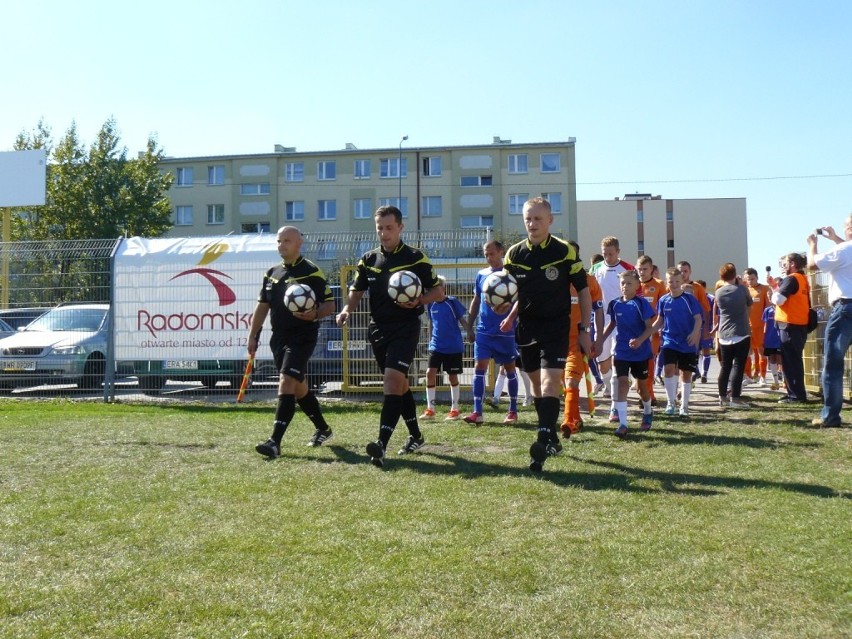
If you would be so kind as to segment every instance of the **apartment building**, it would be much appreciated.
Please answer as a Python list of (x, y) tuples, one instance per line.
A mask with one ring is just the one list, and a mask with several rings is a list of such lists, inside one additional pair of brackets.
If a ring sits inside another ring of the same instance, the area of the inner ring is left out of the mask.
[(173, 236), (199, 236), (272, 231), (287, 223), (298, 227), (305, 233), (342, 233), (371, 231), (374, 210), (389, 203), (402, 209), (407, 229), (420, 231), (486, 228), (521, 228), (522, 203), (530, 197), (541, 195), (548, 199), (563, 228), (573, 235), (577, 227), (574, 138), (564, 142), (517, 144), (495, 137), (492, 144), (436, 147), (409, 147), (404, 140), (395, 148), (361, 150), (348, 143), (343, 149), (318, 152), (303, 152), (277, 145), (273, 154), (177, 158), (166, 158), (162, 163), (163, 170), (173, 172), (175, 180), (169, 194), (174, 210)]
[(578, 202), (578, 240), (585, 258), (600, 251), (601, 238), (610, 235), (619, 237), (622, 259), (634, 263), (639, 255), (650, 255), (661, 272), (683, 260), (690, 262), (694, 279), (705, 279), (710, 287), (718, 278), (719, 267), (726, 262), (733, 262), (740, 272), (748, 266), (747, 212), (745, 198), (671, 199), (650, 194), (627, 194), (623, 198)]
[(490, 144), (461, 146), (413, 147), (402, 139), (397, 147), (361, 150), (350, 144), (339, 150), (302, 152), (278, 145), (268, 154), (166, 158), (160, 166), (176, 176), (169, 193), (176, 223), (168, 236), (199, 236), (273, 232), (284, 224), (294, 225), (327, 249), (311, 257), (332, 261), (344, 259), (339, 253), (349, 243), (329, 241), (335, 237), (358, 237), (357, 252), (369, 245), (374, 229), (373, 213), (378, 206), (392, 204), (402, 209), (407, 232), (415, 231), (429, 251), (440, 244), (423, 239), (432, 233), (489, 228), (506, 239), (523, 235), (522, 206), (528, 198), (541, 195), (549, 199), (555, 216), (554, 233), (579, 241), (585, 259), (599, 250), (601, 237), (613, 235), (620, 239), (623, 259), (633, 262), (641, 254), (651, 255), (662, 271), (684, 259), (690, 261), (696, 278), (715, 282), (721, 262), (732, 261), (741, 269), (748, 265), (746, 198), (712, 199), (668, 199), (652, 194), (630, 194), (610, 200), (577, 201), (574, 137), (562, 142), (516, 143), (496, 137)]

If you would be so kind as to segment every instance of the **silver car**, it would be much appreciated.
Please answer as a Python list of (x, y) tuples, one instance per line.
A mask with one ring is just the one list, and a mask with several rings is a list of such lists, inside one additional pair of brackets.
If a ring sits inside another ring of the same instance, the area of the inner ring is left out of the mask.
[(14, 387), (61, 383), (75, 383), (82, 389), (99, 389), (104, 379), (108, 334), (108, 304), (80, 304), (55, 307), (11, 336), (0, 339), (0, 388), (10, 389)]

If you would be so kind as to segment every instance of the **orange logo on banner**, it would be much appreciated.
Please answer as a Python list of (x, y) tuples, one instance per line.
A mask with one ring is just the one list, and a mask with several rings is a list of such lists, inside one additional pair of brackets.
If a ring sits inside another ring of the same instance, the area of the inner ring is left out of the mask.
[(193, 274), (199, 275), (206, 279), (214, 288), (217, 294), (220, 306), (227, 306), (236, 302), (236, 294), (220, 277), (229, 279), (233, 279), (230, 276), (220, 271), (208, 268), (204, 268), (204, 266), (213, 262), (219, 258), (227, 252), (229, 248), (228, 244), (224, 242), (219, 242), (206, 246), (201, 258), (198, 263), (198, 267), (186, 270), (170, 278), (170, 281), (175, 279)]

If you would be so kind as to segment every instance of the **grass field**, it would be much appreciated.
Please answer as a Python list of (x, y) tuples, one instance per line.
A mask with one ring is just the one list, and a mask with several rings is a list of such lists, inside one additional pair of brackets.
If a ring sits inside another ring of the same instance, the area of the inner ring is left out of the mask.
[[(368, 464), (363, 445), (376, 437), (378, 409), (374, 404), (333, 403), (325, 407), (336, 436), (322, 449), (304, 446), (313, 429), (300, 413), (286, 435), (280, 460), (265, 461), (252, 448), (268, 436), (273, 409), (270, 401), (242, 405), (145, 405), (0, 399), (0, 637), (554, 637), (647, 638), (674, 637), (852, 637), (852, 429), (811, 430), (800, 426), (817, 412), (781, 410), (767, 396), (753, 411), (721, 413), (698, 400), (692, 420), (658, 417), (652, 432), (619, 441), (602, 419), (566, 444), (563, 456), (548, 461), (543, 475), (533, 477), (525, 467), (534, 433), (530, 411), (516, 427), (435, 422), (423, 426), (428, 446), (409, 457), (390, 456), (384, 470)], [(392, 442), (394, 453), (405, 438), (401, 425)]]

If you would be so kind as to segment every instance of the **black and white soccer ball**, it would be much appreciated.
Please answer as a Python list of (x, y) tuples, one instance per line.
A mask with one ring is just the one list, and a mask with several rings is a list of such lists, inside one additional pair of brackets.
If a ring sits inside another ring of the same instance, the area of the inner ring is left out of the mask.
[(313, 289), (304, 284), (294, 283), (287, 287), (284, 294), (284, 303), (287, 309), (292, 312), (306, 312), (316, 308), (316, 297)]
[(488, 276), (483, 283), (482, 288), (482, 295), (486, 304), (493, 309), (496, 309), (515, 302), (518, 294), (518, 287), (516, 279), (506, 271), (497, 271)]
[(404, 304), (418, 299), (421, 295), (423, 290), (421, 281), (416, 274), (410, 271), (404, 270), (393, 273), (389, 279), (388, 288), (388, 293), (391, 299), (397, 303)]

